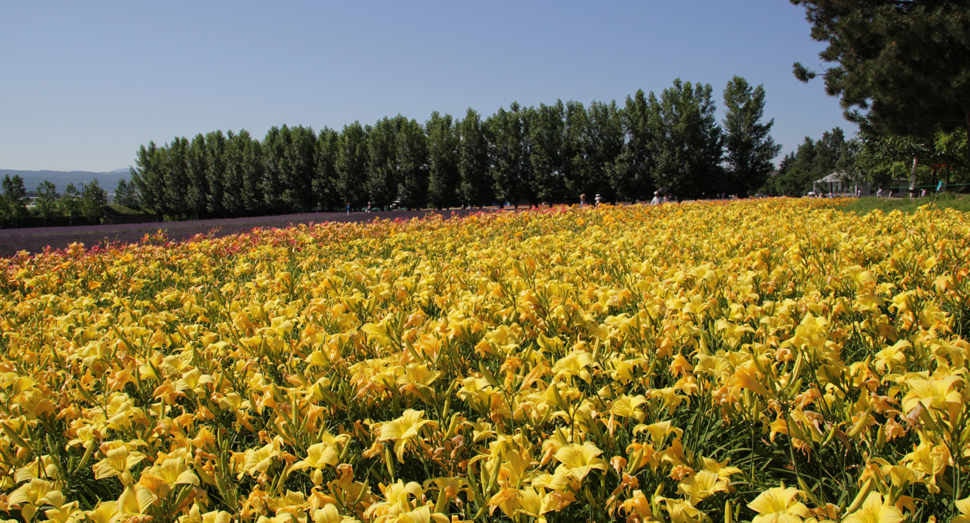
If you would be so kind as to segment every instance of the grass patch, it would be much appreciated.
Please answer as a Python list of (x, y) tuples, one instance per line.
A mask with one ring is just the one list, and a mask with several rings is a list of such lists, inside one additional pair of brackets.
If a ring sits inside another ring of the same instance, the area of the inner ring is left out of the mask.
[(906, 213), (913, 213), (921, 206), (931, 204), (938, 208), (951, 208), (963, 212), (970, 212), (970, 195), (964, 194), (943, 193), (938, 195), (934, 194), (921, 198), (885, 198), (867, 197), (848, 200), (839, 206), (844, 211), (864, 215), (877, 209), (887, 213), (896, 210)]

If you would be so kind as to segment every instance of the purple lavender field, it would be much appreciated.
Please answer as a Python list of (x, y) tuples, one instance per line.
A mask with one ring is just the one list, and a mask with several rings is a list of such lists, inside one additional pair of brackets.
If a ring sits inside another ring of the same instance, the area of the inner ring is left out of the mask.
[(199, 234), (210, 234), (216, 236), (223, 236), (257, 228), (285, 227), (290, 225), (329, 222), (364, 222), (379, 219), (403, 219), (422, 218), (431, 214), (439, 214), (445, 217), (462, 216), (483, 211), (479, 209), (456, 209), (452, 210), (430, 210), (340, 213), (342, 212), (311, 213), (256, 217), (186, 221), (87, 226), (10, 229), (0, 230), (0, 257), (8, 257), (24, 251), (32, 254), (42, 252), (47, 248), (62, 249), (75, 242), (83, 243), (86, 248), (115, 243), (132, 243), (140, 241), (146, 234), (153, 234), (161, 230), (173, 241), (182, 241)]

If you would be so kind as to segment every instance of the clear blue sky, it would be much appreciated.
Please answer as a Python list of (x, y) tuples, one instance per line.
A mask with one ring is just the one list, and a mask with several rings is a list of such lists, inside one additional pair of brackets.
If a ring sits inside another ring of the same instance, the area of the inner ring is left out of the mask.
[(851, 136), (856, 128), (844, 120), (837, 99), (826, 96), (820, 80), (802, 85), (790, 74), (793, 61), (817, 68), (821, 44), (811, 41), (803, 9), (784, 0), (494, 1), (223, 2), (198, 1), (2, 2), (0, 17), (0, 169), (107, 171), (130, 166), (140, 145), (217, 130), (246, 130), (260, 138), (275, 124), (340, 128), (356, 120), (368, 125), (385, 116), (400, 114), (424, 123), (434, 110), (461, 117), (469, 106), (485, 117), (515, 101), (525, 106), (562, 101), (622, 101), (639, 89), (659, 94), (676, 79), (712, 84), (720, 109), (724, 85), (736, 74), (767, 90), (766, 119), (774, 119), (773, 137), (788, 153), (808, 136), (814, 138), (839, 125)]

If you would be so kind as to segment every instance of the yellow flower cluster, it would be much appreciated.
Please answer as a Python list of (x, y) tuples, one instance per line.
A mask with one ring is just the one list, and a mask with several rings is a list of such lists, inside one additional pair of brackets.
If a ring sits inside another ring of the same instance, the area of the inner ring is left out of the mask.
[(962, 213), (925, 208), (914, 214), (847, 215), (821, 201), (766, 200), (753, 202), (586, 208), (474, 215), (463, 219), (302, 226), (169, 244), (161, 233), (137, 244), (12, 257), (0, 277), (0, 516), (28, 521), (167, 522), (189, 523), (539, 521), (841, 521), (970, 520), (970, 387), (966, 386), (970, 356), (970, 220)]

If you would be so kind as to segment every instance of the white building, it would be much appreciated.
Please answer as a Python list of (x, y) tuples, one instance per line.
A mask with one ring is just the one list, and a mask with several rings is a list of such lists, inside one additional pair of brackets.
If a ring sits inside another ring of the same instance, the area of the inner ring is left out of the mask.
[(857, 194), (864, 196), (872, 194), (871, 187), (868, 183), (862, 183), (851, 180), (848, 174), (844, 171), (836, 171), (818, 180), (813, 183), (813, 191), (817, 194), (821, 195), (854, 196)]

